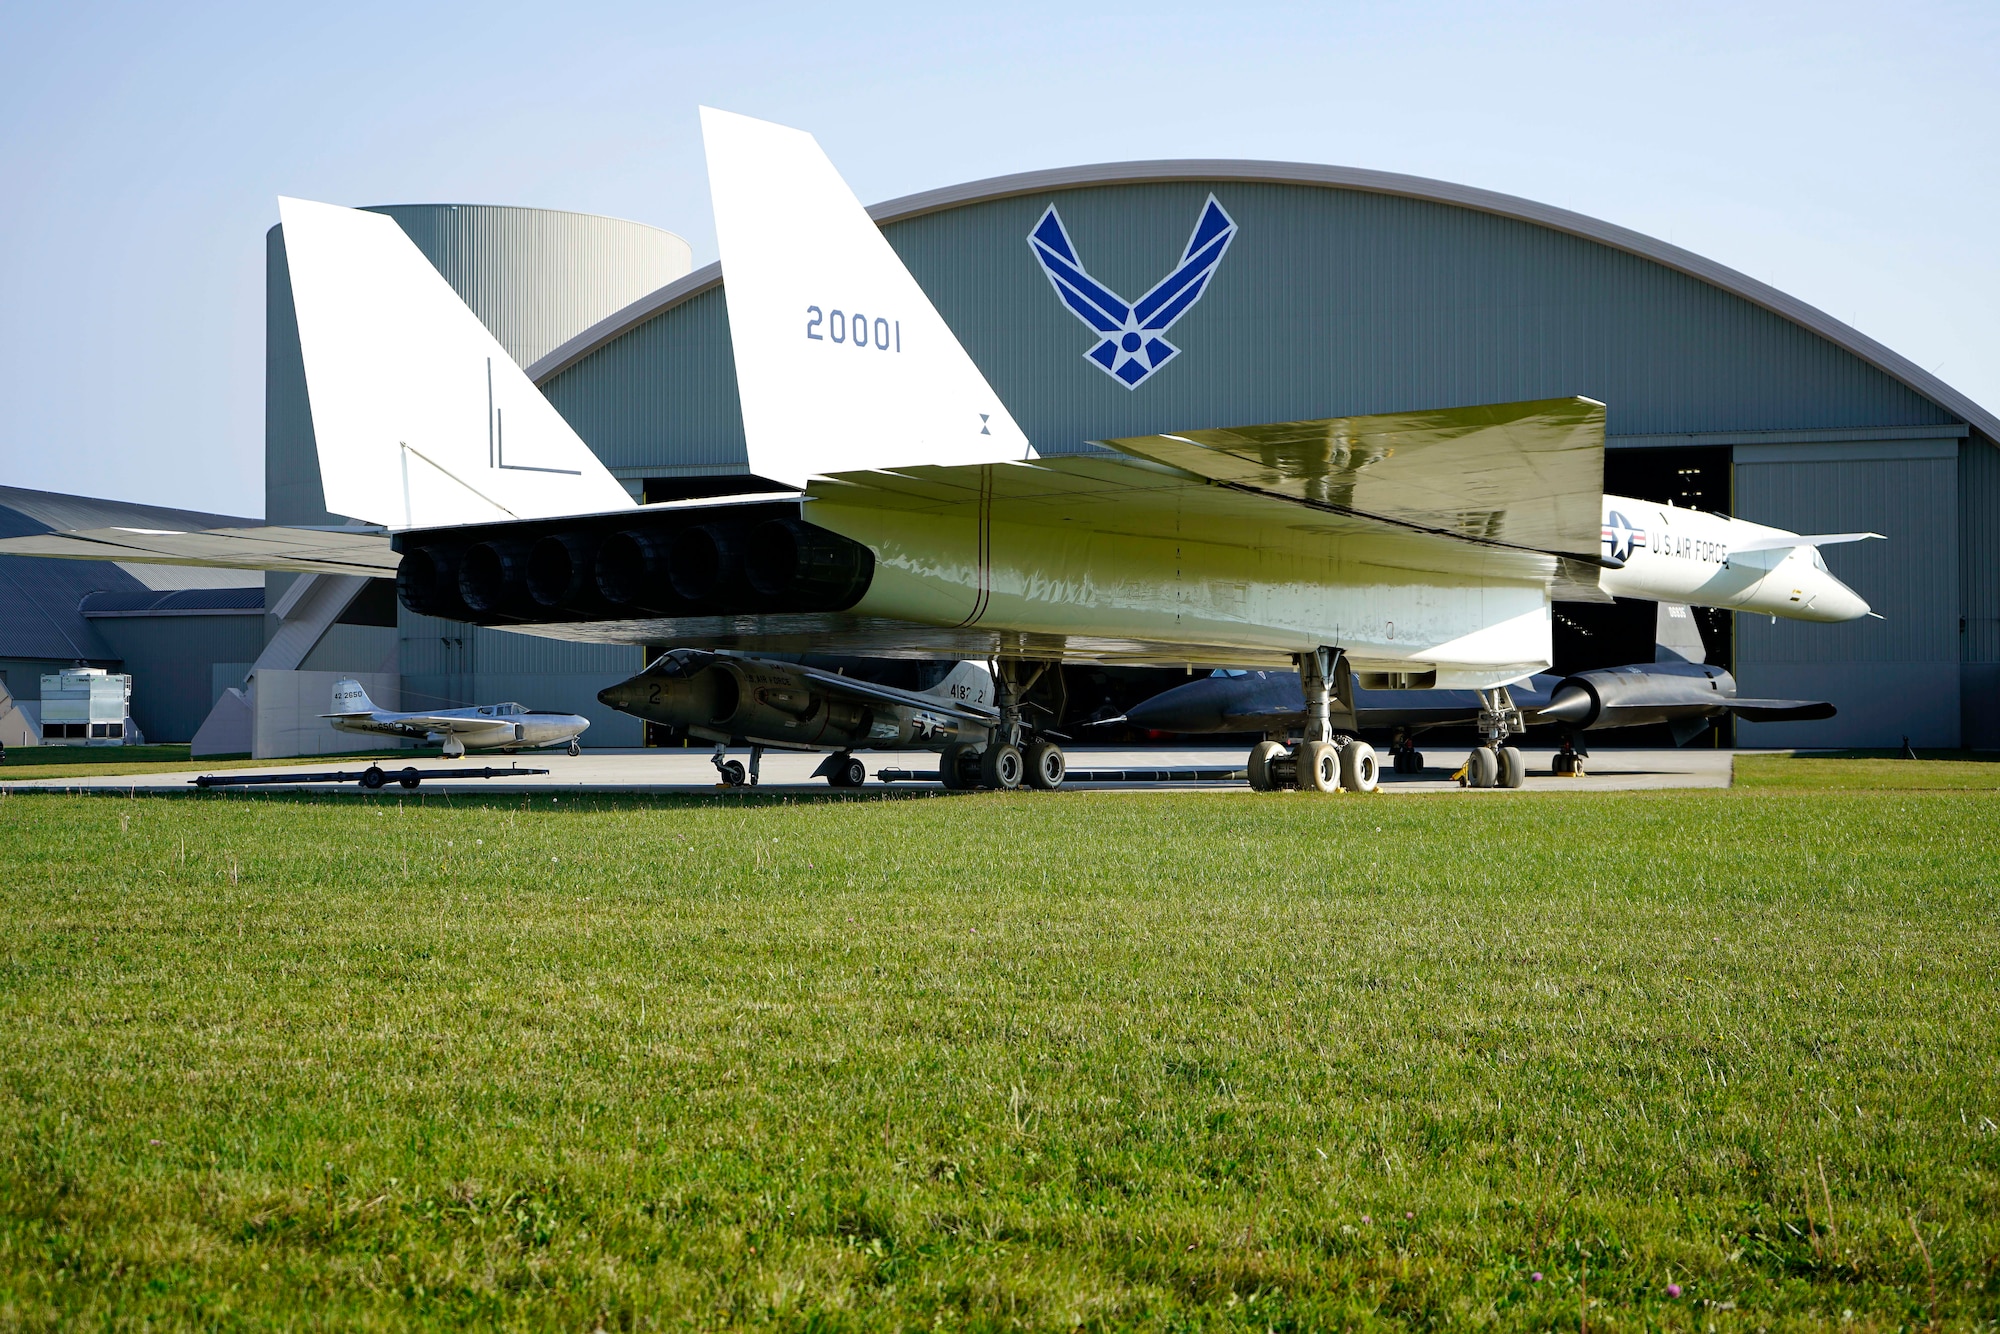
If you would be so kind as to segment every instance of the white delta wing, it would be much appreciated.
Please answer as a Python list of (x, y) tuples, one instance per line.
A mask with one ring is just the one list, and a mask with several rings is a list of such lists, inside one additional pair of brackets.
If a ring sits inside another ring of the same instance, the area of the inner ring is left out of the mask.
[(999, 398), (810, 133), (704, 107), (701, 116), (751, 473), (797, 487), (822, 474), (924, 465), (982, 464), (1033, 459), (1034, 450)]
[(634, 502), (396, 223), (385, 215), (283, 197), (279, 206), (327, 510), (397, 530), (630, 509)]

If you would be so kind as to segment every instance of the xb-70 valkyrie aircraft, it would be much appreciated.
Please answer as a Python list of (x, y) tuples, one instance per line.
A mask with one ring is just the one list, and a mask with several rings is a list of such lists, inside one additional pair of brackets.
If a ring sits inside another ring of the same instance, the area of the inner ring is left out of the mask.
[[(1301, 742), (1257, 767), (1266, 783), (1329, 790), (1373, 784), (1373, 749), (1333, 730), (1336, 687), (1474, 690), (1487, 749), (1524, 725), (1507, 687), (1550, 667), (1552, 600), (1653, 596), (1815, 620), (1848, 620), (1867, 607), (1817, 561), (1816, 538), (1602, 495), (1604, 406), (1581, 397), (1115, 438), (1091, 455), (1040, 456), (810, 134), (705, 107), (702, 116), (749, 469), (782, 489), (728, 499), (637, 505), (388, 216), (285, 198), (280, 209), (327, 508), (373, 531), (264, 528), (175, 535), (111, 530), (0, 542), (0, 551), (396, 574), (403, 604), (417, 611), (547, 636), (745, 655), (839, 654), (994, 662), (993, 718), (953, 737), (951, 781), (1011, 787), (1028, 772), (1024, 748), (1058, 741), (1023, 702), (1031, 677), (1062, 661), (1297, 667), (1307, 713)], [(723, 694), (685, 697), (713, 731), (779, 746), (788, 738), (738, 728), (756, 693), (738, 693), (726, 718)], [(1182, 277), (1190, 300), (1215, 270), (1192, 264)], [(1084, 289), (1088, 275), (1050, 269), (1051, 280)]]

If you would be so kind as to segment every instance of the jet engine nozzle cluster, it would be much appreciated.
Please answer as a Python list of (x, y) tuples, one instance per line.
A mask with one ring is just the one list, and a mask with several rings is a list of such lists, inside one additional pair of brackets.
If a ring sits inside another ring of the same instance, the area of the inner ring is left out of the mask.
[(796, 502), (734, 504), (406, 532), (396, 540), (403, 557), (397, 576), (399, 598), (413, 612), (488, 625), (846, 610), (860, 600), (873, 578), (873, 554), (868, 547), (805, 521)]

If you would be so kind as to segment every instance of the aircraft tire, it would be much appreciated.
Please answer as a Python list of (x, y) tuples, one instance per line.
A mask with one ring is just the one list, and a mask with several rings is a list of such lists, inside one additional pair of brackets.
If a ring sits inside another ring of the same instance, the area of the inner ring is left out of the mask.
[(407, 790), (415, 790), (421, 783), (421, 772), (413, 767), (406, 767), (397, 779), (400, 786)]
[(361, 787), (368, 790), (377, 790), (384, 786), (386, 779), (384, 772), (379, 766), (371, 764), (363, 773), (359, 781)]
[(1066, 758), (1060, 746), (1047, 740), (1039, 740), (1030, 746), (1027, 753), (1027, 778), (1030, 785), (1038, 790), (1054, 790), (1060, 786), (1066, 774)]
[(1469, 756), (1466, 768), (1466, 786), (1478, 788), (1489, 788), (1496, 785), (1499, 771), (1499, 763), (1492, 748), (1483, 745), (1474, 748)]
[(580, 742), (573, 738), (569, 743), (567, 749), (568, 755), (573, 758), (580, 756), (581, 751)]
[(1341, 763), (1340, 750), (1330, 741), (1301, 742), (1296, 752), (1299, 788), (1324, 793), (1338, 792), (1341, 787)]
[(720, 774), (723, 784), (729, 787), (736, 788), (744, 786), (746, 775), (745, 769), (741, 762), (733, 759), (725, 762), (720, 768)]
[(1497, 785), (1506, 788), (1519, 788), (1523, 784), (1526, 768), (1525, 759), (1518, 748), (1504, 745), (1497, 748)]
[(1351, 792), (1366, 793), (1375, 791), (1379, 783), (1379, 767), (1377, 754), (1369, 743), (1355, 738), (1339, 750), (1339, 769), (1341, 786)]
[(1250, 753), (1246, 766), (1249, 785), (1254, 791), (1273, 791), (1277, 786), (1271, 772), (1271, 761), (1285, 754), (1285, 749), (1280, 743), (1266, 739), (1256, 744)]
[(939, 773), (941, 784), (948, 790), (967, 790), (971, 785), (964, 781), (965, 758), (970, 748), (960, 742), (946, 746), (940, 754)]
[(1003, 743), (988, 747), (980, 756), (980, 781), (983, 786), (995, 790), (1013, 790), (1019, 787), (1025, 775), (1025, 764), (1019, 748)]
[(852, 755), (845, 755), (827, 775), (828, 781), (831, 786), (843, 788), (859, 788), (865, 785), (866, 771), (864, 763)]

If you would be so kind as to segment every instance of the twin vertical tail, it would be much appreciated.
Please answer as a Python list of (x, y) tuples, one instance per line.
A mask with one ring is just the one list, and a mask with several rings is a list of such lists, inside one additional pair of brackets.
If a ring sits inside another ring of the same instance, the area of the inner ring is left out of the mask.
[[(701, 112), (751, 473), (802, 487), (813, 476), (852, 470), (1015, 461), (1034, 457), (1028, 440), (932, 303), (809, 133), (706, 108)], [(328, 510), (396, 530), (616, 511), (632, 500), (394, 221), (385, 215), (288, 198), (279, 200), (286, 252)]]

